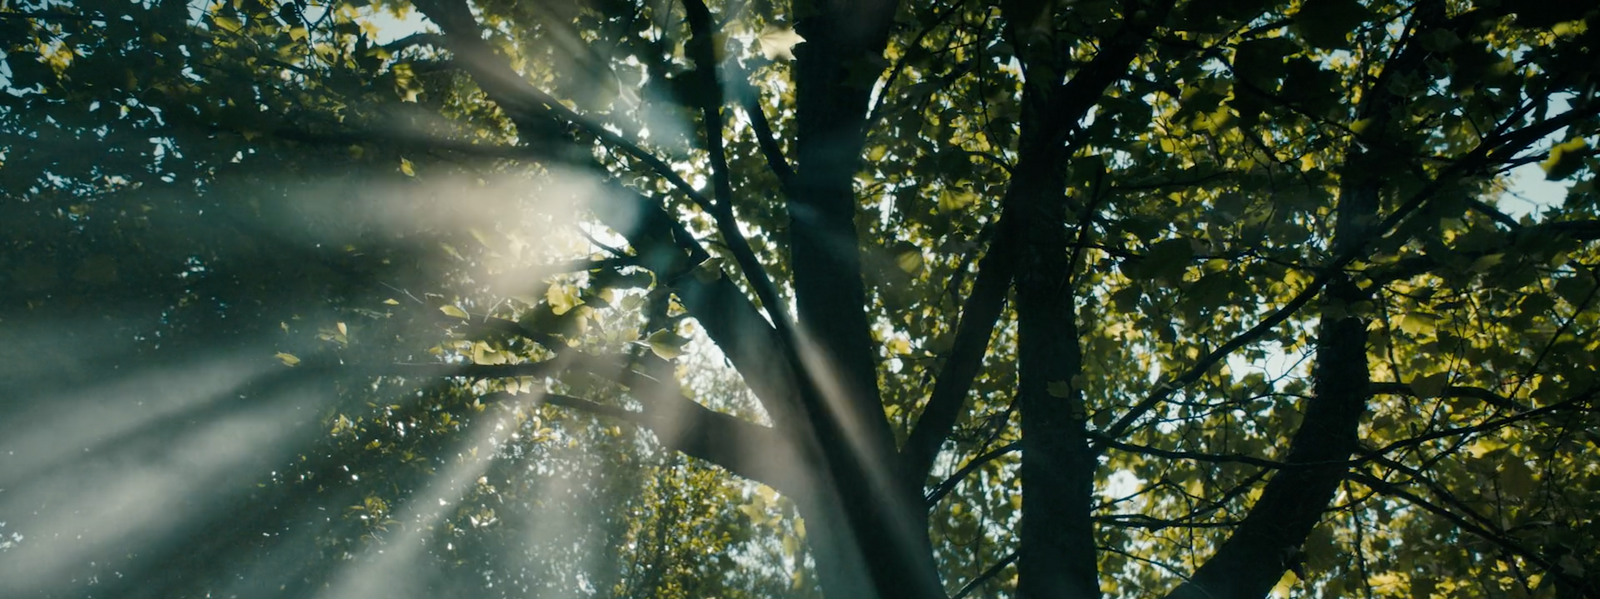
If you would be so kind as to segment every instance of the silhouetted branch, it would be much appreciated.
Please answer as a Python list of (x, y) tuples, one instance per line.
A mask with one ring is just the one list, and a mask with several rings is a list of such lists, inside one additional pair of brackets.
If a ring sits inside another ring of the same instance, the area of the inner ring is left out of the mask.
[(57, 11), (20, 12), (16, 11), (0, 11), (0, 20), (28, 20), (47, 21), (51, 20), (60, 21), (107, 21), (106, 17), (99, 15), (86, 15)]
[(748, 117), (759, 146), (768, 164), (786, 193), (791, 193), (794, 173), (777, 141), (763, 107), (761, 106), (759, 92), (741, 77), (736, 83), (741, 89), (740, 98), (741, 106)]
[(1363, 451), (1363, 455), (1385, 455), (1397, 450), (1419, 445), (1427, 442), (1450, 437), (1491, 431), (1519, 422), (1536, 418), (1571, 408), (1581, 407), (1596, 396), (1596, 389), (1591, 389), (1578, 395), (1558, 403), (1470, 426), (1447, 428), (1392, 443), (1375, 450)]
[[(1426, 511), (1447, 520), (1462, 530), (1496, 545), (1508, 552), (1528, 560), (1545, 571), (1548, 575), (1563, 579), (1579, 589), (1585, 588), (1583, 581), (1575, 579), (1557, 564), (1540, 554), (1519, 544), (1503, 533), (1483, 527), (1450, 510), (1406, 490), (1399, 485), (1362, 473), (1350, 473), (1349, 478), (1382, 494), (1401, 499)], [(1595, 597), (1594, 592), (1585, 590), (1585, 596)]]
[(992, 579), (996, 576), (1019, 557), (1019, 552), (1013, 551), (967, 583), (950, 598), (953, 599), (963, 599), (976, 590), (978, 586)]
[(1021, 449), (1021, 442), (1012, 442), (971, 459), (955, 473), (948, 477), (926, 495), (926, 503), (930, 509), (956, 487), (967, 476), (987, 463), (1013, 452)]
[(443, 48), (447, 45), (445, 36), (436, 33), (426, 32), (418, 32), (379, 46), (385, 51), (394, 54), (410, 48), (418, 46), (429, 45)]
[(1002, 312), (1016, 267), (1015, 246), (1018, 240), (1016, 235), (1000, 234), (993, 240), (989, 251), (979, 263), (977, 280), (963, 305), (952, 348), (937, 376), (934, 387), (924, 408), (901, 450), (901, 455), (909, 477), (919, 481), (926, 478), (941, 447), (958, 418), (972, 384), (981, 368), (994, 330)]
[(734, 209), (734, 194), (724, 145), (721, 111), (723, 88), (717, 74), (716, 52), (710, 12), (702, 0), (683, 0), (693, 37), (688, 47), (697, 63), (698, 83), (704, 87), (697, 95), (703, 100), (701, 108), (705, 143), (710, 161), (715, 201), (710, 210), (719, 231), (748, 282), (762, 304), (780, 337), (792, 345), (792, 320), (776, 287), (739, 228)]
[[(1448, 386), (1439, 391), (1443, 397), (1477, 399), (1491, 405), (1505, 409), (1518, 410), (1525, 409), (1513, 400), (1497, 394), (1487, 389), (1465, 386)], [(1422, 397), (1409, 384), (1397, 382), (1373, 382), (1370, 386), (1370, 392), (1374, 395), (1402, 395), (1412, 397)]]
[(1359, 243), (1353, 243), (1351, 247), (1322, 268), (1317, 276), (1288, 302), (1249, 329), (1208, 353), (1178, 376), (1164, 383), (1106, 430), (1106, 436), (1116, 438), (1123, 436), (1136, 420), (1177, 391), (1199, 380), (1207, 370), (1219, 363), (1233, 352), (1253, 343), (1287, 320), (1317, 296), (1326, 285), (1339, 275), (1341, 269), (1358, 259), (1370, 243), (1385, 236), (1448, 184), (1466, 172), (1474, 171), (1485, 159), (1492, 148), (1487, 145), (1480, 145), (1431, 181), (1388, 216)]

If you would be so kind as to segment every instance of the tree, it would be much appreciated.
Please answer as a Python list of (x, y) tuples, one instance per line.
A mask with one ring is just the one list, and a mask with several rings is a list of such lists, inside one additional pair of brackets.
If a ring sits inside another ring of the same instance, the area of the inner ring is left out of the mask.
[[(120, 368), (158, 378), (223, 350), (253, 352), (247, 376), (172, 404), (170, 417), (85, 434), (114, 455), (162, 427), (303, 413), (254, 460), (272, 479), (208, 507), (203, 545), (175, 541), (118, 562), (147, 574), (116, 593), (203, 593), (287, 577), (297, 593), (383, 594), (418, 562), (434, 559), (438, 589), (500, 582), (501, 593), (539, 594), (534, 581), (581, 594), (773, 594), (812, 588), (830, 597), (1022, 596), (1262, 597), (1268, 594), (1589, 597), (1599, 595), (1596, 508), (1597, 195), (1594, 188), (1600, 12), (1578, 3), (1146, 0), (897, 3), (886, 0), (491, 2), (273, 4), (248, 0), (198, 8), (175, 2), (20, 5), (8, 12), (3, 151), (10, 362), (74, 365), (6, 372), (27, 424), (59, 418), (82, 373)], [(512, 463), (553, 479), (589, 472), (562, 500), (585, 524), (527, 545), (491, 506), (534, 502)], [(7, 509), (64, 493), (49, 473), (72, 459), (16, 427), (27, 460), (0, 473), (23, 492)], [(1536, 163), (1569, 188), (1562, 202), (1518, 217), (1501, 207), (1511, 171)], [(425, 23), (415, 34), (379, 43), (370, 14), (415, 9)], [(486, 560), (525, 554), (549, 569), (513, 574), (456, 555), (458, 543)], [(337, 560), (360, 554), (379, 576), (341, 577)], [(29, 592), (64, 586), (0, 569)], [(765, 485), (754, 495), (704, 467)], [(472, 432), (495, 417), (518, 437)], [(786, 588), (765, 575), (785, 567), (802, 573)], [(336, 526), (314, 508), (352, 504)], [(182, 558), (164, 579), (140, 569)], [(232, 582), (197, 578), (205, 572), (243, 572)], [(631, 567), (594, 563), (609, 550)]]

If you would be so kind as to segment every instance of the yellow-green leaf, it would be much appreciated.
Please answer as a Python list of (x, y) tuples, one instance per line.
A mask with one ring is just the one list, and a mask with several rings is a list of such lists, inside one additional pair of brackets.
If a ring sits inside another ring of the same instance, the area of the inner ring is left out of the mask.
[(647, 339), (652, 352), (663, 359), (670, 360), (680, 356), (684, 353), (682, 347), (689, 341), (679, 336), (671, 330), (663, 329), (651, 334)]
[(1438, 318), (1432, 315), (1419, 313), (1411, 313), (1403, 316), (1399, 324), (1402, 331), (1414, 335), (1422, 335), (1431, 334), (1435, 329)]
[(547, 289), (545, 297), (553, 313), (557, 315), (562, 315), (583, 303), (574, 285), (559, 284), (553, 284)]
[(1582, 153), (1587, 147), (1587, 142), (1582, 138), (1576, 138), (1552, 147), (1548, 159), (1541, 163), (1548, 180), (1560, 180), (1575, 174), (1582, 165)]
[(907, 273), (913, 273), (920, 269), (923, 263), (923, 258), (920, 252), (915, 250), (911, 250), (901, 253), (896, 259), (897, 266), (903, 271)]

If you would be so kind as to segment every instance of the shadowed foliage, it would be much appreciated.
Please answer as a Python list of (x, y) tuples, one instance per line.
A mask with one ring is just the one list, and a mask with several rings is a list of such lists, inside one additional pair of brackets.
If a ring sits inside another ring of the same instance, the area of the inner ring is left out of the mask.
[(722, 597), (934, 598), (1600, 597), (1600, 337), (1600, 162), (1600, 11), (1584, 3), (1475, 0), (380, 0), (14, 1), (0, 7), (0, 588), (6, 597)]

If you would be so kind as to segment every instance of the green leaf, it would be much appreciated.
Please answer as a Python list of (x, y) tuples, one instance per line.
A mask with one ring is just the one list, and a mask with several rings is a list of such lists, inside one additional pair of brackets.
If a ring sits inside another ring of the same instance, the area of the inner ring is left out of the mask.
[(1546, 174), (1546, 179), (1552, 181), (1564, 179), (1577, 173), (1583, 165), (1583, 152), (1587, 147), (1587, 141), (1580, 137), (1552, 147), (1549, 157), (1540, 164)]
[(663, 329), (651, 334), (647, 339), (649, 345), (652, 352), (662, 359), (671, 360), (683, 355), (683, 348), (689, 340), (680, 336), (668, 329)]
[(1448, 383), (1448, 373), (1441, 372), (1415, 378), (1409, 383), (1409, 387), (1422, 399), (1432, 399), (1440, 396)]
[(1299, 49), (1291, 40), (1284, 38), (1266, 38), (1242, 42), (1236, 48), (1233, 65), (1235, 75), (1239, 80), (1267, 91), (1275, 91), (1278, 82), (1286, 73), (1285, 58), (1297, 53)]
[(500, 365), (508, 362), (507, 358), (504, 353), (492, 349), (484, 342), (480, 341), (473, 344), (472, 353), (472, 360), (474, 364), (483, 365)]
[(439, 308), (440, 311), (446, 315), (466, 320), (470, 318), (467, 312), (453, 305), (444, 305)]
[(896, 259), (896, 265), (903, 271), (907, 273), (914, 273), (920, 269), (923, 263), (923, 258), (921, 252), (916, 250), (909, 250), (898, 255)]
[(1051, 396), (1059, 398), (1068, 398), (1072, 397), (1073, 387), (1068, 381), (1054, 381), (1047, 384), (1047, 391)]
[(1107, 429), (1113, 422), (1113, 415), (1111, 410), (1106, 409), (1096, 410), (1092, 417), (1092, 421), (1096, 429), (1103, 430)]
[(295, 356), (291, 354), (283, 352), (280, 352), (274, 355), (278, 359), (285, 365), (291, 367), (298, 365), (301, 361)]
[(1533, 470), (1521, 459), (1514, 455), (1506, 455), (1503, 460), (1496, 478), (1502, 494), (1513, 500), (1522, 500), (1531, 499), (1537, 485)]
[(691, 271), (696, 280), (702, 283), (709, 284), (718, 280), (724, 276), (723, 265), (723, 260), (719, 257), (711, 257), (699, 264)]
[(1163, 279), (1170, 283), (1177, 283), (1187, 270), (1194, 255), (1194, 246), (1188, 238), (1176, 238), (1158, 242), (1144, 255), (1137, 268), (1139, 278), (1154, 279)]
[(583, 302), (575, 285), (557, 283), (552, 285), (546, 290), (545, 297), (553, 313), (558, 316), (565, 314)]
[(1479, 257), (1472, 263), (1468, 270), (1473, 273), (1483, 273), (1498, 265), (1504, 260), (1505, 256), (1502, 252)]
[(212, 20), (219, 28), (226, 31), (235, 32), (239, 30), (243, 27), (239, 21), (229, 17), (218, 15), (213, 15)]
[(1430, 314), (1418, 313), (1410, 313), (1403, 316), (1399, 323), (1401, 330), (1412, 335), (1420, 336), (1430, 334), (1435, 330), (1438, 319), (1438, 317)]
[(1307, 0), (1298, 12), (1291, 17), (1292, 22), (1304, 40), (1314, 47), (1331, 49), (1348, 47), (1347, 36), (1368, 19), (1370, 14), (1358, 0)]

